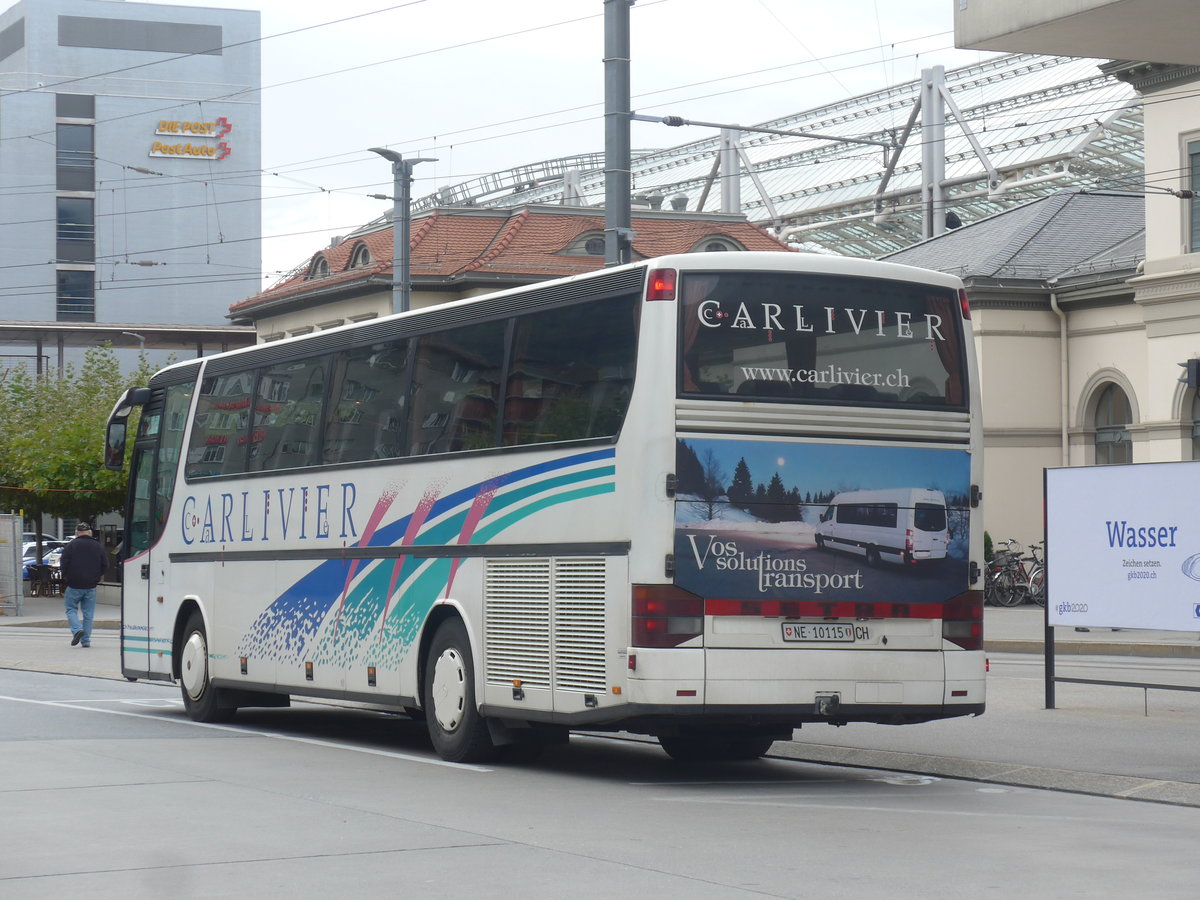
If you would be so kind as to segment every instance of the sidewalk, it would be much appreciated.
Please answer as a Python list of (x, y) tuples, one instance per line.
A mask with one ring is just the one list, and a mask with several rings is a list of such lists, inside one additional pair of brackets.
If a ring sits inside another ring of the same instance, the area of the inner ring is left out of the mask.
[[(985, 645), (991, 664), (985, 715), (898, 727), (857, 724), (836, 728), (826, 725), (805, 726), (789, 741), (775, 743), (771, 756), (972, 780), (997, 785), (1050, 789), (1200, 807), (1200, 692), (1150, 690), (1090, 684), (1059, 684), (1055, 710), (1045, 710), (1043, 663), (1044, 610), (1037, 608), (988, 608), (985, 612)], [(25, 598), (21, 615), (0, 615), (0, 670), (15, 669), (121, 680), (119, 653), (119, 606), (98, 603), (91, 648), (71, 647), (61, 598)], [(1057, 673), (1111, 679), (1097, 664), (1158, 669), (1156, 680), (1171, 684), (1190, 683), (1200, 677), (1200, 638), (1196, 633), (1097, 629), (1087, 632), (1055, 628)], [(156, 682), (166, 696), (178, 697), (178, 686)]]
[[(1086, 655), (1200, 659), (1200, 632), (1181, 632), (1128, 629), (1117, 630), (1098, 628), (1085, 632), (1058, 626), (1054, 631), (1055, 652), (1059, 655)], [(990, 653), (1044, 654), (1044, 609), (1031, 605), (1010, 608), (985, 607), (985, 650)], [(37, 625), (67, 628), (62, 597), (24, 597), (20, 616), (7, 609), (0, 616), (0, 627)], [(120, 609), (115, 603), (98, 602), (93, 623), (96, 629), (119, 629)]]

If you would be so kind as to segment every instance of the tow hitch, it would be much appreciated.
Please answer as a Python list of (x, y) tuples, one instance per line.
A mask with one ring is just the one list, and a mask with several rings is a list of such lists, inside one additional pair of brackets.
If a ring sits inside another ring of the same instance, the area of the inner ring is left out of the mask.
[(815, 714), (819, 716), (828, 717), (834, 716), (837, 712), (840, 706), (840, 695), (837, 693), (819, 693), (815, 695)]

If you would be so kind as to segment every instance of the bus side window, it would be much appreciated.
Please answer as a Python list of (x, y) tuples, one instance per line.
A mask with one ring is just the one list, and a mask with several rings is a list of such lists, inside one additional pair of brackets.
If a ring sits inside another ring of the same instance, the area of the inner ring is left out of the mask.
[(205, 378), (202, 383), (186, 463), (186, 475), (190, 478), (240, 473), (245, 471), (253, 390), (256, 377), (255, 371), (252, 370)]
[(405, 389), (409, 368), (412, 342), (407, 339), (397, 339), (355, 348), (341, 355), (332, 375), (329, 407), (326, 414), (323, 461), (330, 464), (405, 456), (403, 440)]
[(259, 380), (255, 398), (248, 467), (249, 471), (267, 471), (312, 465), (317, 463), (318, 436), (325, 392), (326, 357), (319, 357), (276, 364), (264, 370)]
[(170, 386), (166, 390), (165, 401), (160, 424), (155, 475), (154, 518), (150, 539), (153, 543), (161, 537), (169, 515), (179, 464), (186, 416), (191, 403), (194, 382)]
[(518, 318), (512, 358), (506, 388), (502, 442), (507, 446), (580, 439), (616, 435), (622, 423), (629, 398), (636, 348), (636, 327), (632, 298), (621, 297), (544, 311)]
[(495, 321), (437, 332), (419, 337), (410, 392), (411, 404), (408, 417), (407, 438), (409, 454), (416, 455), (491, 448), (496, 445), (496, 407), (504, 355), (505, 321)]

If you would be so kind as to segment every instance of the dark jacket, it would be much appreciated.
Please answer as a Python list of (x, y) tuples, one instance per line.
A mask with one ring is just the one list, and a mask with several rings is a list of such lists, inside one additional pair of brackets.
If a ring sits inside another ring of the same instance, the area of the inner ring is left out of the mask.
[(96, 587), (107, 568), (108, 562), (107, 554), (102, 545), (94, 538), (85, 536), (76, 536), (63, 550), (60, 561), (60, 567), (66, 587), (85, 589)]

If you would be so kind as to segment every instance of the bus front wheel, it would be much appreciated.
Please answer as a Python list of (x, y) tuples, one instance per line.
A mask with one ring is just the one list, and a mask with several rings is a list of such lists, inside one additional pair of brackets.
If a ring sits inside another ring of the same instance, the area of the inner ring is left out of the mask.
[(467, 763), (491, 761), (499, 754), (491, 739), (487, 724), (476, 707), (473, 664), (468, 636), (462, 622), (451, 618), (439, 626), (431, 643), (425, 667), (424, 700), (427, 727), (434, 749), (441, 758), (453, 762)]
[(209, 656), (205, 624), (201, 613), (197, 610), (191, 613), (184, 630), (180, 658), (180, 671), (181, 691), (185, 710), (190, 718), (196, 721), (209, 723), (229, 721), (236, 712), (236, 707), (221, 704), (219, 692), (211, 683), (208, 664)]

